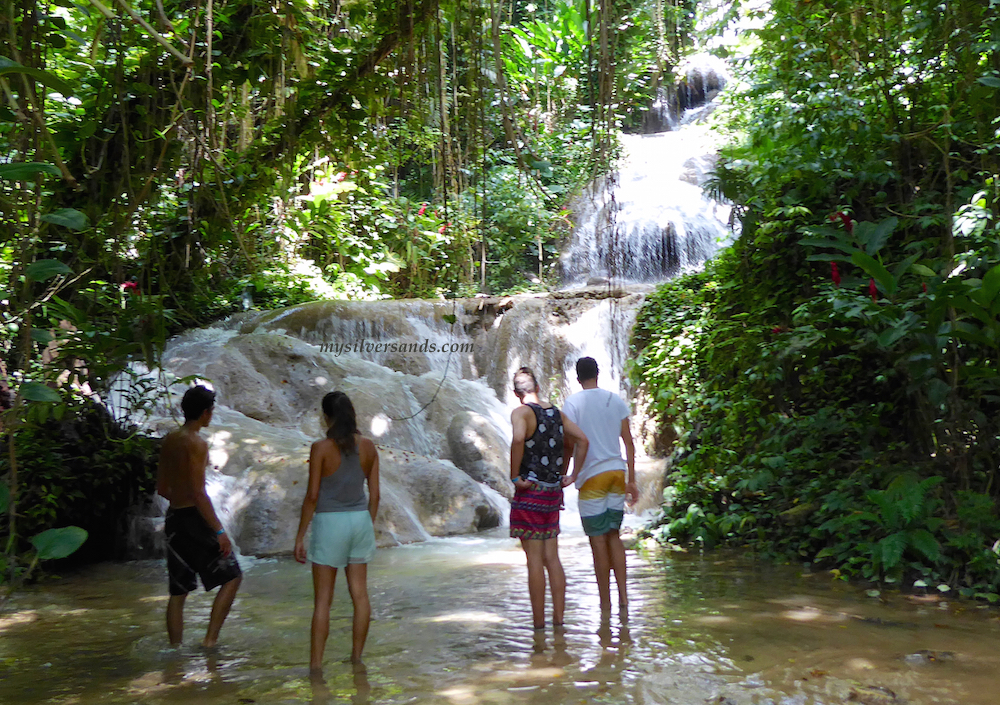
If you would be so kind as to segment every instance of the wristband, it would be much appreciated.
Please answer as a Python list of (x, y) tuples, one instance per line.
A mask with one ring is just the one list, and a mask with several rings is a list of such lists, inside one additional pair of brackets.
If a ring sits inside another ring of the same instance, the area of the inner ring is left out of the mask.
[(219, 536), (225, 533), (225, 529), (223, 528), (219, 528), (221, 529), (214, 533), (216, 534), (214, 535)]

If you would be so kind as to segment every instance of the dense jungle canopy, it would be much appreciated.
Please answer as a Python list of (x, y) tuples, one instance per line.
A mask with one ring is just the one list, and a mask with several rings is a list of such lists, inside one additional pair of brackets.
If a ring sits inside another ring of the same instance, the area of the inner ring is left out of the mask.
[[(5, 0), (0, 8), (0, 186), (1, 377), (13, 407), (4, 417), (10, 451), (1, 470), (16, 491), (19, 457), (29, 464), (18, 513), (10, 502), (7, 553), (16, 552), (16, 537), (86, 519), (88, 479), (54, 470), (80, 454), (72, 435), (57, 449), (59, 419), (83, 408), (46, 384), (74, 374), (98, 391), (132, 358), (153, 361), (169, 333), (248, 306), (273, 307), (317, 297), (456, 296), (557, 285), (558, 246), (571, 226), (571, 197), (614, 165), (619, 130), (638, 129), (656, 97), (676, 95), (685, 54), (704, 48), (730, 59), (736, 78), (714, 120), (728, 140), (710, 187), (716, 196), (735, 204), (742, 236), (702, 273), (679, 278), (651, 296), (636, 328), (633, 379), (661, 425), (661, 451), (674, 453), (661, 539), (750, 545), (765, 554), (828, 565), (847, 575), (892, 582), (920, 580), (996, 600), (999, 575), (995, 471), (1000, 458), (998, 163), (1000, 104), (1000, 26), (994, 1), (871, 0), (699, 3), (694, 0), (565, 1), (251, 2), (219, 0), (112, 2)], [(86, 429), (116, 437), (92, 473), (107, 469), (109, 507), (126, 503), (149, 482), (140, 439), (91, 414)]]

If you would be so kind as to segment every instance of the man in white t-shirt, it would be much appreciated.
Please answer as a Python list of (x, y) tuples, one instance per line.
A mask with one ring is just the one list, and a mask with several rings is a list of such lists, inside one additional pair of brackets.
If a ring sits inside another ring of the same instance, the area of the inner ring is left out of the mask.
[[(634, 464), (635, 451), (629, 423), (630, 408), (618, 395), (598, 387), (598, 364), (592, 357), (583, 357), (576, 362), (577, 378), (584, 390), (569, 396), (562, 408), (562, 414), (582, 429), (589, 441), (589, 449), (582, 467), (574, 467), (571, 477), (579, 491), (579, 508), (584, 530), (589, 538), (593, 555), (601, 609), (611, 610), (610, 573), (614, 571), (617, 584), (620, 610), (627, 610), (626, 555), (619, 533), (626, 500), (631, 504), (638, 498)], [(619, 438), (625, 442), (626, 459), (621, 458)], [(567, 448), (564, 463), (568, 463), (572, 448)]]

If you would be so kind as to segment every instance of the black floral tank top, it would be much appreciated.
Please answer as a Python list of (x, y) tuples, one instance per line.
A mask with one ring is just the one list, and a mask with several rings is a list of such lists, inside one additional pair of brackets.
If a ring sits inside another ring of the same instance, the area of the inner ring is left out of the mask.
[(563, 458), (563, 423), (560, 411), (554, 406), (547, 409), (533, 403), (528, 403), (536, 418), (536, 429), (530, 438), (526, 440), (519, 475), (529, 481), (547, 485), (558, 485), (561, 481)]

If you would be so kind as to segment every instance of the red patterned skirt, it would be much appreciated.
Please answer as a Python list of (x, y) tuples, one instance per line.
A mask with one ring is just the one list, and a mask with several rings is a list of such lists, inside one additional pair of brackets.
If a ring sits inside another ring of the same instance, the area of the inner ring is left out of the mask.
[(511, 501), (510, 524), (510, 536), (514, 538), (527, 539), (548, 539), (559, 535), (559, 513), (563, 505), (563, 488), (559, 486), (549, 488), (533, 483), (530, 489), (515, 488), (515, 497)]

